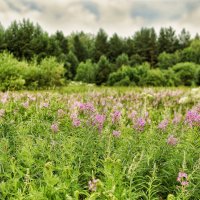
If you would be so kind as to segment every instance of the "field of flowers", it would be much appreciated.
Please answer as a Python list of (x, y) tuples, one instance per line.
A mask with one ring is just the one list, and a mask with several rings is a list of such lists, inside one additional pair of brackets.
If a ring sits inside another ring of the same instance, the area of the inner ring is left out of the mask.
[(93, 200), (175, 200), (200, 200), (200, 89), (184, 89), (131, 88), (127, 89), (121, 88), (106, 88), (98, 89), (91, 87), (83, 90), (70, 88), (59, 92), (12, 92), (0, 93), (0, 199), (15, 200), (63, 200), (80, 200), (84, 199)]

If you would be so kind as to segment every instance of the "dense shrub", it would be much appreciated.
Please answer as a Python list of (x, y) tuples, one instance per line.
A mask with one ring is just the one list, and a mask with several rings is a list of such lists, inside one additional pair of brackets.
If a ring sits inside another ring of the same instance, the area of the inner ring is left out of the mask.
[(185, 63), (179, 63), (172, 67), (172, 68), (175, 73), (177, 77), (180, 81), (180, 85), (190, 86), (196, 84), (197, 82), (197, 76), (198, 70), (200, 67), (200, 66), (194, 63), (191, 63), (187, 62)]
[(27, 64), (23, 62), (18, 62), (12, 55), (5, 52), (1, 54), (0, 55), (0, 88), (1, 90), (12, 89), (22, 89), (25, 83), (25, 81), (22, 77), (23, 74), (27, 67)]
[(180, 59), (179, 57), (179, 53), (177, 52), (173, 54), (169, 54), (169, 53), (164, 52), (162, 53), (158, 56), (158, 64), (157, 64), (160, 69), (167, 69), (173, 66), (178, 63)]
[(5, 52), (1, 54), (0, 55), (0, 88), (1, 90), (5, 90), (22, 89), (27, 88), (31, 89), (39, 87), (48, 87), (59, 86), (63, 84), (64, 83), (64, 79), (63, 79), (65, 71), (64, 67), (60, 64), (56, 62), (55, 58), (46, 58), (39, 63), (38, 65), (33, 63), (28, 64), (27, 62), (23, 61), (19, 61), (12, 56), (11, 54)]
[(161, 70), (159, 69), (151, 69), (153, 70), (149, 70), (147, 73), (147, 75), (142, 81), (143, 84), (149, 86), (149, 85), (152, 86), (161, 86), (165, 85), (166, 81), (165, 77)]
[(78, 67), (77, 70), (76, 76), (75, 79), (76, 81), (80, 81), (90, 83), (94, 83), (95, 81), (96, 76), (97, 66), (90, 61), (92, 60), (88, 60), (85, 62), (81, 62)]

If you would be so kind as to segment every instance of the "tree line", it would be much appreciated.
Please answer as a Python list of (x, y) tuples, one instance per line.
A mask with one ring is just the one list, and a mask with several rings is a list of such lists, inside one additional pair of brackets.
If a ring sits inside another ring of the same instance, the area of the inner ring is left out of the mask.
[(74, 32), (67, 36), (61, 31), (57, 31), (53, 34), (49, 34), (42, 29), (39, 24), (35, 24), (25, 19), (21, 21), (13, 21), (7, 29), (0, 25), (0, 53), (7, 51), (13, 55), (19, 62), (26, 62), (30, 63), (34, 60), (39, 66), (42, 61), (47, 58), (54, 57), (57, 63), (63, 66), (65, 72), (62, 71), (65, 80), (75, 80), (90, 83), (114, 85), (156, 85), (154, 86), (166, 85), (170, 86), (177, 85), (196, 85), (200, 84), (200, 66), (200, 41), (198, 33), (193, 39), (190, 33), (183, 28), (179, 35), (172, 27), (161, 28), (159, 34), (152, 28), (142, 28), (129, 37), (121, 37), (116, 33), (109, 37), (103, 29), (100, 29), (96, 35), (82, 32)]

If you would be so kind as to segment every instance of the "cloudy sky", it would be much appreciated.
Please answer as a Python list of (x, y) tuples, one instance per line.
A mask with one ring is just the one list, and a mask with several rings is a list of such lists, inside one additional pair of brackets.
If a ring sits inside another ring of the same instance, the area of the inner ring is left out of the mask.
[(51, 33), (55, 32), (57, 30), (62, 30), (66, 35), (74, 31), (80, 31), (82, 30), (86, 32), (96, 33), (100, 27), (106, 30), (106, 32), (110, 35), (115, 32), (123, 36), (128, 36), (133, 35), (134, 32), (142, 27), (153, 27), (158, 31), (160, 27), (166, 27), (171, 26), (179, 32), (184, 27), (194, 35), (196, 32), (200, 32), (200, 0), (0, 0), (0, 21), (6, 28), (14, 20), (20, 20), (24, 18), (29, 18), (32, 22), (37, 22), (41, 25), (43, 29)]

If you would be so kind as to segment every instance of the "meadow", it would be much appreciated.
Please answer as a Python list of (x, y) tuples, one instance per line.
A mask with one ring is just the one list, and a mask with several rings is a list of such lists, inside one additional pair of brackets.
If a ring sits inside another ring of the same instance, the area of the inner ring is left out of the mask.
[(200, 88), (194, 88), (112, 88), (106, 87), (98, 88), (94, 86), (83, 87), (77, 86), (69, 86), (61, 90), (53, 91), (41, 91), (33, 92), (29, 91), (7, 92), (0, 92), (0, 199), (13, 200), (84, 200), (165, 200), (200, 200)]

